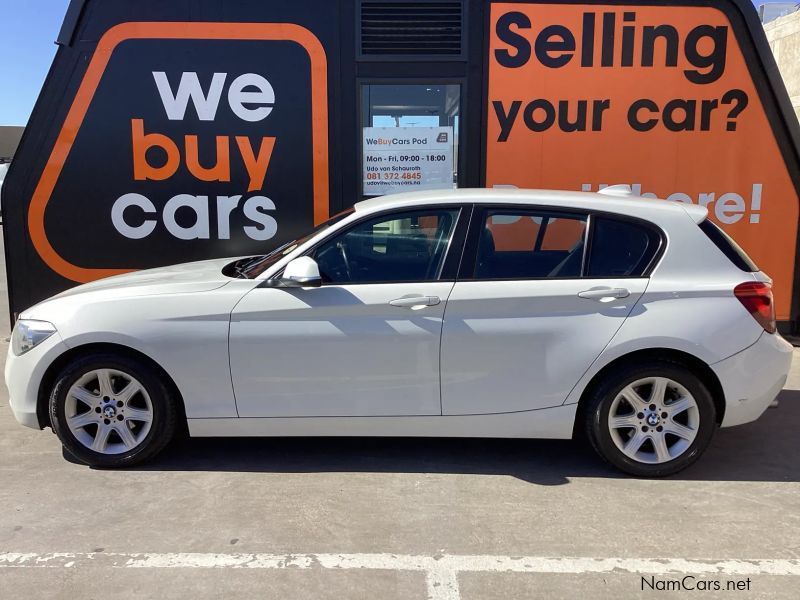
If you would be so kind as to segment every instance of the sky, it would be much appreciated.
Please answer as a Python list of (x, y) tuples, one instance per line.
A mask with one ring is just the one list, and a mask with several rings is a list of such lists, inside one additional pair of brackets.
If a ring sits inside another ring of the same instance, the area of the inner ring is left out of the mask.
[[(68, 4), (69, 0), (0, 0), (0, 125), (25, 125), (44, 81), (56, 50), (55, 42)], [(752, 0), (756, 6), (781, 0)]]
[(56, 50), (55, 41), (66, 11), (68, 0), (0, 0), (0, 125), (24, 125), (27, 121), (53, 59)]

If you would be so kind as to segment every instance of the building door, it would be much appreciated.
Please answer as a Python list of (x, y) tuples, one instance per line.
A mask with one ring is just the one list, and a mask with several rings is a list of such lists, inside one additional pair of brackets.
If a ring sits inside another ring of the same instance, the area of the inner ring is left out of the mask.
[[(341, 135), (330, 157), (335, 170), (341, 177), (341, 195), (334, 200), (333, 209), (342, 210), (364, 198), (406, 191), (481, 187), (483, 170), (481, 154), (484, 49), (479, 41), (483, 38), (487, 3), (477, 0), (358, 0), (341, 5), (342, 37), (355, 39), (352, 55), (343, 54), (341, 78), (333, 84), (336, 92), (333, 110), (340, 109), (334, 124)], [(365, 138), (391, 140), (398, 134), (407, 142), (400, 157), (400, 143), (393, 149), (387, 144), (365, 143)]]
[(361, 83), (360, 90), (361, 197), (366, 197), (412, 191), (451, 189), (458, 186), (459, 136), (461, 84), (424, 82), (420, 83)]

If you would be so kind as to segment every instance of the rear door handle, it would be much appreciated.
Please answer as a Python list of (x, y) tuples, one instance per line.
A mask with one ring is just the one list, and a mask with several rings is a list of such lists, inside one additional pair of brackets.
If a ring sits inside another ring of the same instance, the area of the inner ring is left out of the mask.
[(389, 304), (396, 307), (400, 307), (416, 309), (428, 306), (433, 306), (439, 304), (441, 301), (438, 296), (412, 296), (408, 297), (404, 297), (389, 301)]
[(615, 299), (625, 298), (630, 296), (630, 290), (623, 288), (597, 288), (593, 289), (587, 290), (578, 293), (579, 298), (592, 299), (600, 301), (608, 301)]

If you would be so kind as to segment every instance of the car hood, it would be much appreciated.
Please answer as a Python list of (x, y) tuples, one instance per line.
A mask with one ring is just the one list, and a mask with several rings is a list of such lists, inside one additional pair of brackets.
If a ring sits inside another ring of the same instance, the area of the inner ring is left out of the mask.
[(237, 258), (224, 258), (173, 265), (164, 267), (142, 270), (106, 278), (78, 286), (54, 296), (53, 299), (96, 292), (107, 292), (111, 294), (128, 296), (209, 291), (221, 287), (232, 280), (223, 274), (222, 268)]

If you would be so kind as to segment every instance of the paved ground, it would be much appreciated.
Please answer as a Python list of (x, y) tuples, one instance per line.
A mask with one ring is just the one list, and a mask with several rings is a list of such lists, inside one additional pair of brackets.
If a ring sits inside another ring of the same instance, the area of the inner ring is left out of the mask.
[[(719, 432), (703, 460), (680, 476), (656, 481), (629, 479), (604, 466), (588, 451), (567, 441), (343, 440), (189, 440), (171, 447), (163, 458), (145, 468), (121, 472), (93, 470), (64, 460), (54, 435), (21, 428), (12, 419), (3, 387), (0, 401), (0, 598), (296, 598), (433, 599), (666, 597), (679, 580), (690, 586), (719, 585), (722, 590), (701, 594), (705, 598), (798, 598), (800, 585), (800, 359), (777, 407), (754, 424)], [(725, 591), (730, 584), (746, 591)]]

